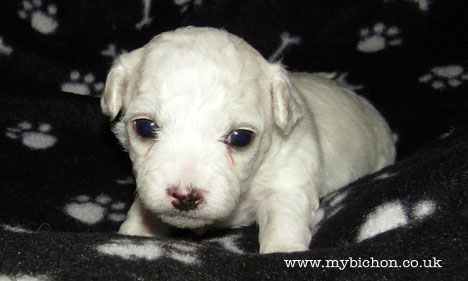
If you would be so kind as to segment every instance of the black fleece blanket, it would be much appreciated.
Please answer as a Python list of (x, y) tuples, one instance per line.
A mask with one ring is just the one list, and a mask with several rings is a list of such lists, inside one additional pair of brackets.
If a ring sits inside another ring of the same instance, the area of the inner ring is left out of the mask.
[[(304, 0), (252, 1), (230, 0), (81, 0), (71, 1), (49, 0), (3, 0), (0, 11), (0, 280), (244, 280), (466, 280), (468, 256), (467, 222), (468, 218), (468, 113), (468, 1), (432, 0)], [(258, 255), (257, 226), (213, 232), (200, 237), (184, 232), (167, 239), (156, 239), (120, 236), (116, 232), (133, 199), (135, 187), (128, 158), (111, 133), (109, 121), (100, 114), (99, 99), (108, 69), (118, 54), (141, 46), (158, 33), (186, 25), (209, 26), (224, 28), (244, 38), (271, 61), (279, 60), (291, 70), (335, 73), (335, 78), (371, 101), (385, 117), (398, 137), (398, 160), (395, 165), (361, 179), (322, 200), (309, 251), (297, 253)]]

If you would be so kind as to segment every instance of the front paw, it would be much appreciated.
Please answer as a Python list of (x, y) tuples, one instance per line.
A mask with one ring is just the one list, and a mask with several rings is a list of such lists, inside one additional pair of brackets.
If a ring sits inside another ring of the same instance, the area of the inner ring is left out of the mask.
[(163, 237), (168, 235), (170, 228), (159, 220), (156, 216), (154, 216), (144, 209), (139, 200), (136, 200), (132, 205), (129, 211), (126, 219), (120, 227), (118, 233), (124, 235), (138, 236), (157, 237)]
[(122, 235), (137, 236), (143, 236), (150, 237), (161, 236), (159, 235), (155, 235), (155, 233), (153, 229), (147, 225), (141, 222), (136, 223), (130, 220), (126, 220), (120, 227), (118, 233)]
[(260, 254), (277, 253), (286, 253), (304, 251), (308, 250), (308, 242), (307, 244), (295, 243), (289, 243), (286, 241), (270, 241), (266, 243), (260, 243)]
[(311, 232), (307, 225), (303, 224), (281, 224), (280, 228), (278, 224), (267, 224), (264, 229), (260, 229), (260, 234), (259, 238), (260, 246), (260, 254), (273, 253), (285, 253), (303, 251), (308, 250), (311, 238)]

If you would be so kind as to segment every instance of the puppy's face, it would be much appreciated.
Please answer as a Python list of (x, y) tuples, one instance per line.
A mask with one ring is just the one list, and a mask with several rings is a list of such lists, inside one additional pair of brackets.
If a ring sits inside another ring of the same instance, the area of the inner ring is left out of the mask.
[(102, 100), (103, 112), (114, 118), (120, 110), (123, 116), (114, 129), (116, 134), (130, 155), (135, 173), (139, 198), (146, 208), (160, 217), (162, 221), (182, 228), (197, 228), (227, 218), (235, 209), (242, 193), (246, 191), (258, 168), (262, 163), (270, 146), (272, 135), (275, 129), (289, 126), (279, 124), (281, 118), (287, 121), (293, 117), (287, 93), (287, 82), (272, 78), (272, 67), (258, 53), (240, 39), (223, 31), (208, 29), (189, 28), (159, 35), (143, 48), (122, 56), (114, 65), (108, 77), (105, 94)]
[(268, 147), (268, 135), (270, 118), (265, 106), (266, 99), (255, 93), (267, 91), (256, 80), (240, 81), (229, 67), (222, 68), (215, 64), (192, 58), (184, 58), (183, 62), (170, 61), (164, 62), (165, 58), (149, 58), (147, 54), (139, 72), (138, 82), (139, 86), (129, 104), (121, 125), (125, 127), (122, 135), (132, 159), (137, 182), (139, 197), (146, 207), (158, 214), (163, 221), (181, 227), (197, 227), (214, 222), (229, 215), (235, 207), (246, 184), (264, 153), (261, 148)]

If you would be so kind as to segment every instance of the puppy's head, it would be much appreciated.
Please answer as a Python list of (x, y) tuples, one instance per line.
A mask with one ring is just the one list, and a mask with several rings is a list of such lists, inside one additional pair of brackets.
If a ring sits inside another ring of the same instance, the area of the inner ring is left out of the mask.
[(258, 168), (266, 159), (274, 135), (282, 138), (290, 132), (300, 115), (299, 108), (291, 92), (291, 86), (284, 70), (280, 65), (268, 63), (260, 54), (240, 38), (221, 30), (189, 27), (158, 35), (145, 46), (130, 53), (121, 55), (114, 64), (107, 78), (105, 90), (101, 103), (103, 112), (113, 120), (121, 112), (121, 119), (117, 122), (114, 131), (130, 155), (137, 181), (137, 192), (142, 203), (165, 222), (179, 227), (196, 228), (227, 218), (237, 206), (241, 194), (246, 191)]

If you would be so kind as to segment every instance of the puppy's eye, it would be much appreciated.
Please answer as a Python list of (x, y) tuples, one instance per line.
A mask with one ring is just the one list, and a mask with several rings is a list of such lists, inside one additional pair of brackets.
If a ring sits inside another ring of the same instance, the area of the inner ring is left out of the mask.
[(229, 134), (226, 139), (226, 141), (229, 145), (240, 148), (245, 147), (250, 144), (254, 134), (253, 132), (247, 130), (239, 129), (240, 130), (235, 130), (230, 133)]
[(138, 119), (134, 121), (134, 128), (138, 135), (142, 137), (143, 138), (154, 138), (159, 127), (158, 126), (154, 121), (147, 119)]

